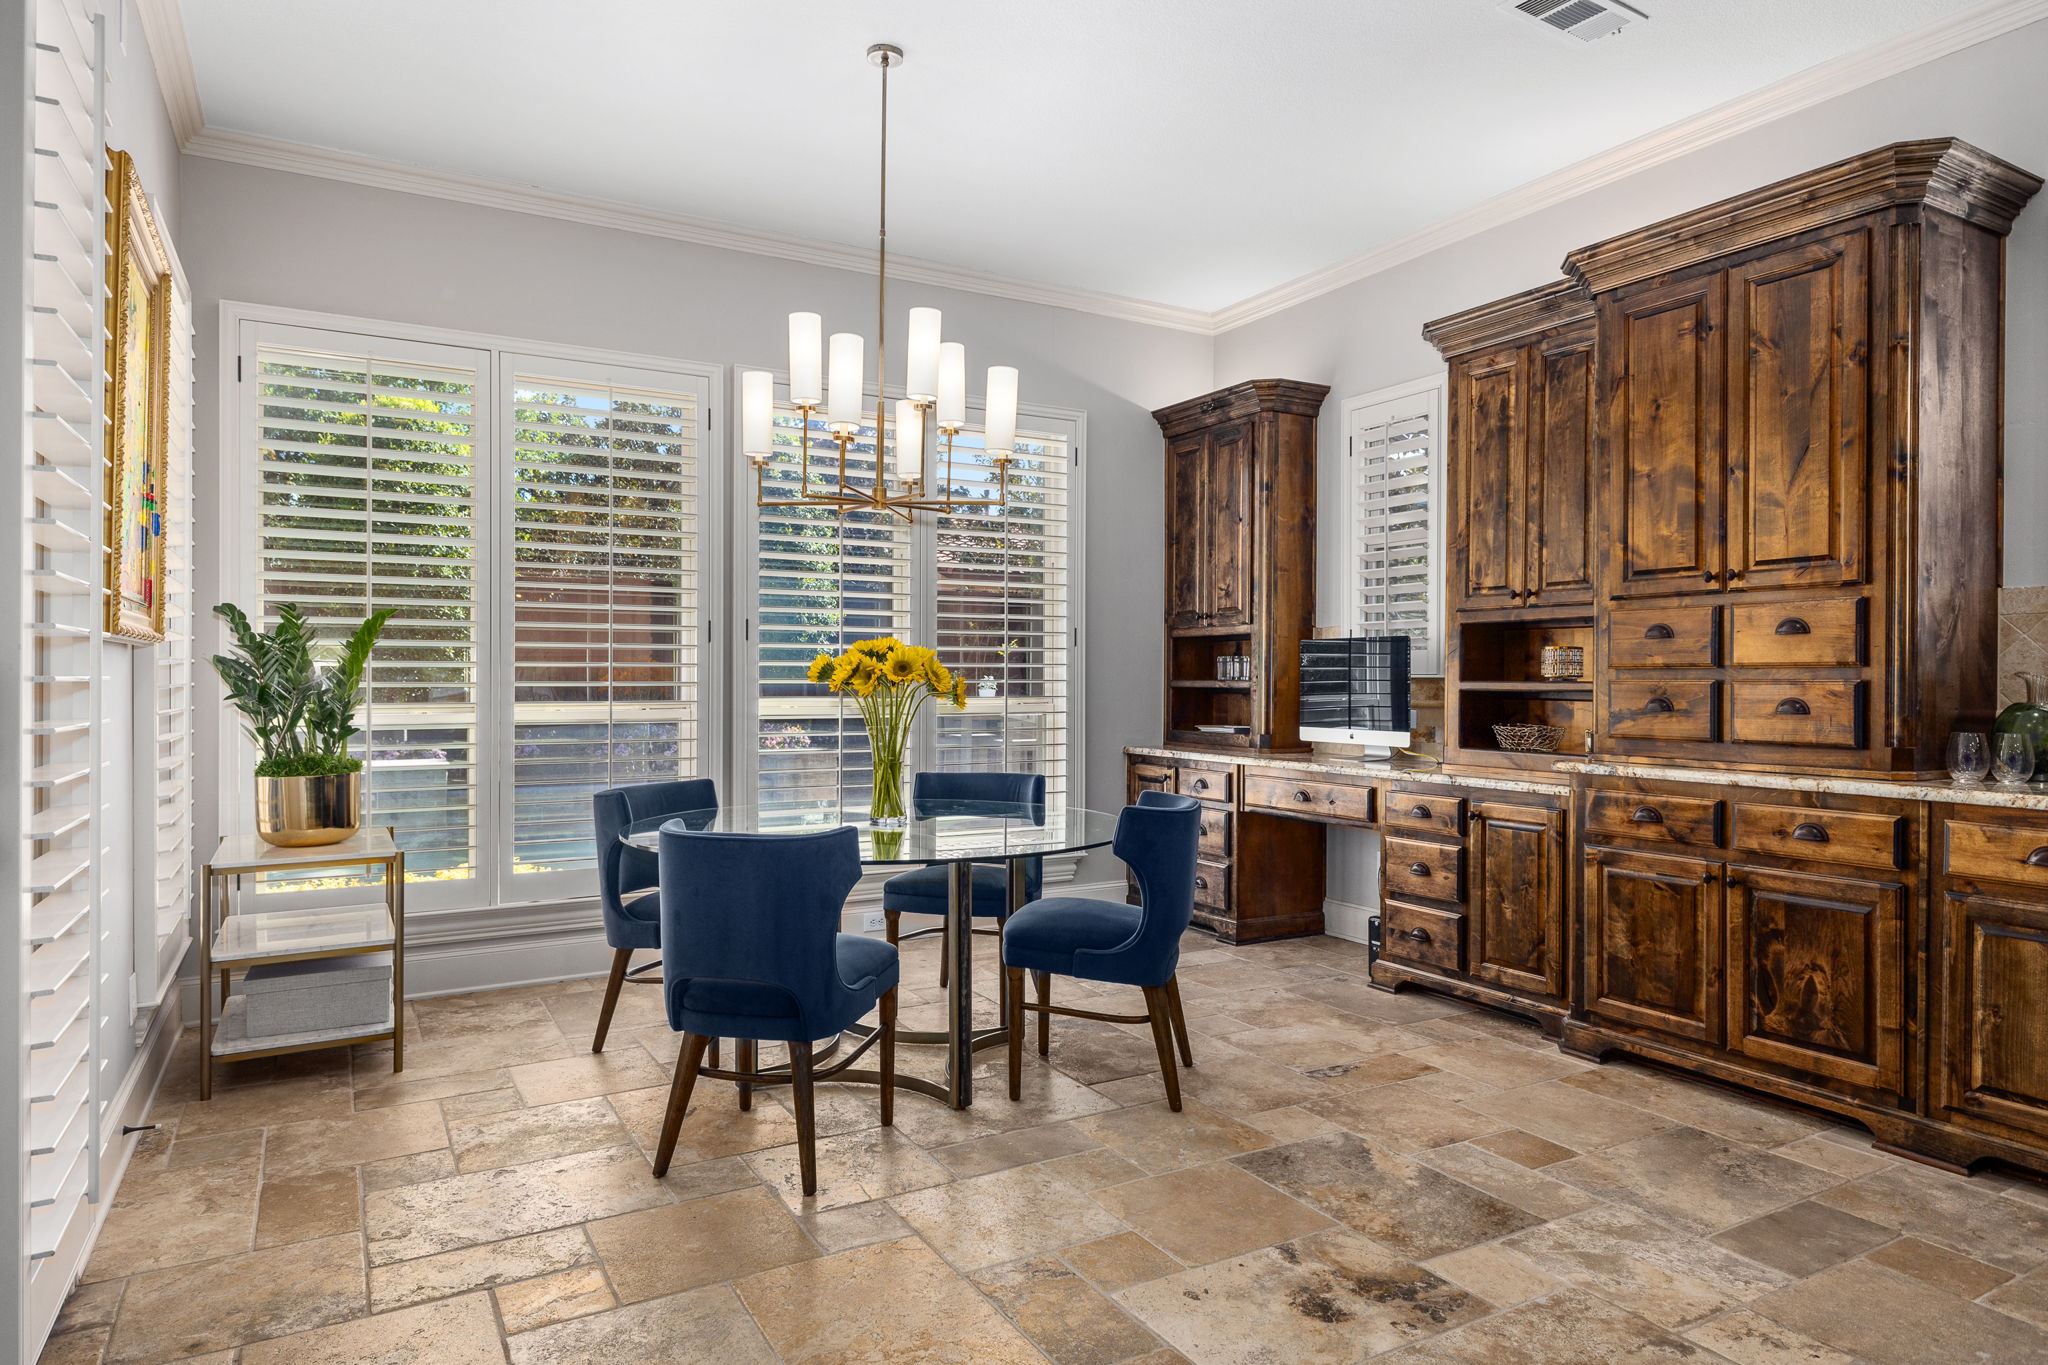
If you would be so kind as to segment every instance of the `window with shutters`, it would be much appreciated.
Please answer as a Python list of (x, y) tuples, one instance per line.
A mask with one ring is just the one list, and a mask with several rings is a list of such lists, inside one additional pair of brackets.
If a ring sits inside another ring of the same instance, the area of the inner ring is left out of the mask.
[[(955, 439), (950, 474), (942, 463), (934, 476), (977, 505), (947, 514), (918, 513), (913, 521), (882, 511), (756, 507), (751, 473), (741, 494), (741, 519), (754, 525), (751, 745), (742, 744), (740, 782), (770, 806), (830, 800), (858, 810), (868, 799), (872, 772), (865, 730), (854, 705), (804, 677), (805, 666), (818, 651), (838, 652), (857, 639), (892, 633), (932, 645), (966, 684), (967, 710), (928, 704), (907, 760), (913, 769), (1026, 771), (1046, 774), (1049, 794), (1065, 795), (1076, 781), (1074, 557), (1074, 426), (1039, 418), (1040, 430), (1024, 432), (1006, 480), (1000, 480), (973, 427)], [(838, 450), (820, 420), (803, 432), (793, 408), (777, 413), (777, 455), (761, 470), (760, 495), (772, 499), (794, 496), (807, 458), (814, 488), (838, 472)], [(848, 484), (872, 487), (875, 432), (865, 425), (849, 453)]]
[[(405, 851), (415, 906), (457, 908), (588, 897), (596, 890), (590, 795), (606, 786), (700, 774), (708, 769), (701, 602), (700, 456), (708, 424), (708, 376), (579, 359), (249, 321), (242, 339), (250, 454), (243, 470), (256, 547), (250, 587), (267, 624), (289, 600), (335, 639), (374, 609), (394, 610), (371, 660), (357, 749), (365, 765), (365, 822), (391, 826)], [(282, 878), (267, 884), (275, 892), (333, 892), (353, 882)]]
[(1429, 677), (1442, 672), (1442, 443), (1443, 381), (1434, 378), (1350, 399), (1344, 404), (1349, 524), (1349, 628), (1360, 636), (1406, 635), (1412, 642), (1411, 673)]

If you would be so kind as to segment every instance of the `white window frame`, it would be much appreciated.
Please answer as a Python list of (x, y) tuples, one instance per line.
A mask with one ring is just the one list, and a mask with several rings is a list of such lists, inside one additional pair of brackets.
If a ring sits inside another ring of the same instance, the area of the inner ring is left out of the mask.
[[(730, 652), (728, 727), (733, 799), (751, 798), (759, 783), (756, 737), (760, 719), (757, 681), (758, 625), (755, 612), (759, 587), (758, 513), (753, 475), (740, 449), (740, 433), (735, 430), (727, 435), (726, 463), (735, 471), (729, 481), (734, 552), (731, 599), (737, 630)], [(1071, 462), (1068, 511), (1070, 671), (1067, 756), (1067, 798), (1072, 804), (1087, 805), (1085, 727), (1085, 584), (1087, 415), (1083, 410), (1046, 405), (1019, 404), (1018, 434), (1043, 433), (1068, 441)], [(916, 642), (931, 642), (936, 632), (936, 594), (926, 589), (914, 597), (909, 628)], [(911, 552), (914, 564), (931, 564), (937, 550), (932, 514), (918, 512), (912, 522)], [(935, 752), (937, 729), (932, 707), (927, 707), (911, 740), (911, 756)], [(968, 424), (978, 427), (984, 411), (982, 394), (968, 395)], [(773, 368), (777, 404), (787, 402), (787, 370)], [(740, 367), (733, 367), (729, 402), (737, 409)], [(864, 395), (864, 407), (871, 411), (875, 395)], [(903, 397), (901, 391), (891, 388), (889, 398)]]
[[(254, 354), (264, 337), (283, 338), (289, 329), (350, 334), (381, 345), (451, 347), (478, 352), (477, 535), (483, 561), (505, 565), (512, 522), (507, 495), (514, 426), (508, 419), (514, 373), (554, 362), (584, 373), (605, 369), (627, 380), (689, 380), (701, 399), (701, 633), (699, 773), (728, 787), (732, 723), (727, 708), (728, 628), (720, 607), (727, 600), (726, 549), (725, 366), (712, 363), (225, 300), (220, 304), (218, 411), (221, 415), (216, 506), (220, 528), (215, 557), (217, 581), (230, 597), (257, 574), (255, 479), (247, 458), (253, 447), (257, 414)], [(581, 895), (546, 894), (526, 899), (506, 899), (517, 886), (509, 871), (509, 783), (502, 778), (478, 788), (476, 856), (494, 893), (486, 899), (437, 895), (433, 881), (409, 885), (408, 900), (414, 910), (462, 915), (525, 907), (595, 907), (596, 887)], [(202, 681), (223, 715), (217, 752), (218, 817), (222, 834), (253, 834), (250, 773), (254, 757), (209, 667)], [(513, 604), (507, 581), (494, 581), (480, 607), (479, 658), (495, 664), (509, 678)], [(491, 743), (503, 763), (514, 730), (511, 694), (479, 691), (478, 744)], [(220, 626), (206, 603), (197, 605), (199, 655), (210, 655), (221, 647)]]
[(1430, 466), (1429, 562), (1434, 586), (1430, 603), (1427, 646), (1411, 654), (1410, 677), (1440, 677), (1444, 671), (1446, 650), (1445, 602), (1448, 580), (1445, 562), (1445, 517), (1447, 433), (1446, 429), (1447, 368), (1413, 380), (1345, 398), (1342, 402), (1344, 570), (1342, 630), (1348, 635), (1359, 632), (1363, 608), (1360, 595), (1358, 564), (1365, 547), (1357, 514), (1362, 466), (1353, 448), (1359, 415), (1367, 409), (1402, 400), (1428, 396), (1435, 445)]

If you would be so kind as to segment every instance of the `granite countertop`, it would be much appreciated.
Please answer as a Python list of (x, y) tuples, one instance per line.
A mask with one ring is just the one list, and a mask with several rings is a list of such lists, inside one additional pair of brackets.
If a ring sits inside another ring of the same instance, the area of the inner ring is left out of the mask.
[(1522, 773), (1494, 774), (1444, 770), (1438, 766), (1407, 759), (1385, 760), (1310, 757), (1192, 748), (1171, 748), (1128, 746), (1124, 751), (1127, 755), (1195, 762), (1224, 763), (1298, 772), (1413, 779), (1450, 785), (1561, 796), (1570, 793), (1569, 779), (1547, 780)]
[(1700, 769), (1594, 760), (1567, 760), (1558, 765), (1559, 772), (1796, 791), (1829, 793), (2048, 811), (2048, 785), (2006, 786), (1988, 781), (1964, 785), (1949, 781), (1900, 781), (1834, 776)]

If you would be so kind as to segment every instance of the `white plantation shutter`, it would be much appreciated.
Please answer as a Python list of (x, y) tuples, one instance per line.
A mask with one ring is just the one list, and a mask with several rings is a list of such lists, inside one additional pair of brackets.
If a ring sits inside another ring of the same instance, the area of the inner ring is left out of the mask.
[[(903, 519), (889, 512), (762, 508), (758, 514), (755, 678), (757, 723), (752, 745), (759, 802), (771, 806), (843, 799), (857, 807), (866, 803), (872, 770), (866, 733), (854, 704), (805, 679), (805, 670), (815, 653), (840, 651), (858, 639), (913, 632), (912, 533)], [(775, 429), (776, 453), (764, 469), (763, 495), (772, 499), (794, 496), (802, 477), (801, 451), (808, 445), (813, 488), (825, 489), (837, 475), (838, 453), (821, 420), (802, 430), (794, 409), (778, 409)], [(875, 431), (864, 425), (849, 456), (849, 482), (857, 487), (872, 487)]]
[(1004, 482), (975, 435), (956, 440), (953, 487), (963, 495), (989, 501), (988, 510), (939, 516), (935, 524), (936, 645), (946, 664), (967, 681), (967, 709), (936, 708), (936, 769), (1043, 773), (1050, 798), (1068, 795), (1072, 636), (1068, 534), (1072, 461), (1067, 441), (1025, 435)]
[[(256, 592), (264, 625), (273, 624), (282, 604), (294, 601), (327, 640), (344, 638), (371, 610), (395, 609), (370, 662), (359, 750), (365, 762), (365, 821), (392, 827), (407, 856), (407, 879), (444, 892), (477, 876), (479, 865), (479, 663), (485, 650), (478, 511), (478, 452), (487, 435), (479, 404), (488, 360), (474, 351), (357, 339), (358, 349), (265, 344), (256, 350), (254, 468), (258, 547)], [(343, 341), (339, 334), (315, 334), (315, 340)]]
[(644, 375), (633, 385), (623, 375), (516, 357), (511, 396), (512, 791), (511, 870), (521, 882), (567, 872), (588, 887), (595, 867), (591, 795), (605, 787), (702, 775), (700, 544), (700, 426), (705, 397), (700, 389), (679, 390), (676, 376)]
[(1441, 383), (1433, 383), (1390, 396), (1356, 399), (1346, 404), (1350, 487), (1354, 633), (1361, 635), (1404, 635), (1412, 639), (1411, 674), (1431, 677), (1442, 670), (1441, 534)]

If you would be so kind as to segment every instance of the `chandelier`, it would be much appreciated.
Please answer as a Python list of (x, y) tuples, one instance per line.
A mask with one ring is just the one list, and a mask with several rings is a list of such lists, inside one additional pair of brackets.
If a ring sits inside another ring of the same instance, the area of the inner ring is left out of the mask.
[[(789, 402), (798, 412), (800, 451), (796, 497), (767, 497), (763, 470), (774, 452), (774, 375), (766, 370), (741, 372), (742, 452), (755, 471), (757, 506), (888, 510), (909, 520), (915, 511), (945, 512), (988, 504), (985, 499), (958, 496), (954, 472), (954, 438), (966, 427), (966, 355), (963, 343), (942, 341), (940, 309), (916, 306), (908, 311), (905, 397), (895, 402), (892, 422), (887, 397), (887, 151), (889, 70), (905, 60), (900, 47), (879, 43), (867, 48), (867, 60), (881, 70), (880, 188), (877, 255), (878, 259), (874, 476), (870, 487), (855, 486), (848, 478), (848, 453), (865, 420), (865, 339), (857, 332), (836, 332), (821, 346), (822, 318), (818, 312), (789, 313)], [(986, 373), (984, 447), (997, 471), (997, 501), (1003, 499), (1016, 442), (1018, 371), (1010, 366), (990, 366)], [(837, 452), (836, 473), (827, 460), (816, 490), (811, 463), (811, 428), (820, 411)], [(942, 458), (945, 467), (934, 492), (931, 475)], [(887, 458), (893, 434), (893, 471)]]

